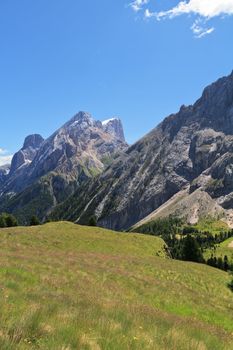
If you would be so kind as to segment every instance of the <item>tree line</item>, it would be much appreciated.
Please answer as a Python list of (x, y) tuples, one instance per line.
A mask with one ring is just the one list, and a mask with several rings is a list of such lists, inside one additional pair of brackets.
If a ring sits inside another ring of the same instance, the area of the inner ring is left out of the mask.
[[(13, 215), (8, 213), (1, 213), (0, 216), (0, 228), (14, 227), (18, 226), (18, 222), (17, 218)], [(33, 215), (29, 221), (28, 224), (30, 226), (40, 225), (41, 224), (37, 216), (35, 215)]]
[[(233, 271), (233, 263), (229, 262), (228, 256), (221, 257), (217, 257), (212, 253), (208, 259), (204, 258), (203, 254), (206, 249), (216, 249), (216, 245), (233, 236), (233, 230), (224, 231), (217, 234), (213, 234), (207, 230), (203, 231), (200, 231), (196, 228), (192, 226), (184, 225), (182, 219), (174, 217), (167, 217), (169, 218), (159, 219), (145, 224), (135, 230), (135, 231), (147, 234), (159, 236), (166, 242), (166, 249), (171, 258), (181, 260), (207, 264), (213, 267), (226, 271)], [(228, 286), (233, 292), (233, 279)]]

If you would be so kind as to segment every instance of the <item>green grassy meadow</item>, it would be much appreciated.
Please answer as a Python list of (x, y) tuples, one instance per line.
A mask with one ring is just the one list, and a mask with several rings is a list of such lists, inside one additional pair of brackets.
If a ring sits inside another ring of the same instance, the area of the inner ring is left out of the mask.
[(233, 246), (231, 247), (228, 246), (233, 243), (233, 237), (230, 237), (230, 238), (219, 244), (214, 247), (216, 248), (207, 249), (204, 254), (205, 258), (207, 258), (211, 257), (211, 254), (213, 254), (213, 256), (224, 258), (225, 255), (227, 255), (229, 262), (233, 263)]
[(213, 220), (213, 218), (206, 218), (201, 220), (195, 225), (192, 226), (198, 230), (198, 231), (203, 232), (208, 231), (212, 233), (213, 235), (218, 234), (222, 231), (228, 231), (229, 229), (228, 224), (220, 220)]
[(233, 350), (233, 293), (226, 287), (230, 279), (227, 273), (204, 265), (172, 260), (167, 257), (164, 248), (164, 243), (159, 237), (129, 233), (117, 233), (99, 228), (80, 226), (65, 222), (47, 224), (42, 226), (0, 229), (0, 350), (37, 349), (68, 350), (118, 350), (131, 349), (140, 350), (144, 349), (173, 350)]

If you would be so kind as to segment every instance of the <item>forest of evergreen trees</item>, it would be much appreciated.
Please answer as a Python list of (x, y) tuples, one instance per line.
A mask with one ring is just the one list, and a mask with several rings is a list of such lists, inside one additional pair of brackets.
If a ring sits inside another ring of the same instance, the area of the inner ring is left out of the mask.
[[(10, 214), (6, 213), (1, 213), (0, 216), (0, 228), (14, 227), (18, 226), (18, 222), (16, 217)], [(40, 225), (40, 222), (37, 216), (33, 215), (28, 223), (29, 227), (30, 226)]]
[(181, 219), (174, 217), (169, 217), (167, 218), (155, 220), (136, 229), (136, 231), (146, 234), (161, 236), (166, 243), (168, 252), (172, 258), (180, 260), (192, 261), (194, 262), (205, 263), (209, 265), (226, 271), (231, 270), (233, 271), (233, 264), (229, 262), (229, 259), (227, 255), (223, 257), (215, 257), (213, 253), (209, 259), (205, 260), (202, 253), (207, 249), (211, 248), (214, 250), (217, 244), (218, 244), (233, 236), (233, 230), (228, 230), (215, 235), (208, 231), (201, 232), (193, 226), (185, 225)]

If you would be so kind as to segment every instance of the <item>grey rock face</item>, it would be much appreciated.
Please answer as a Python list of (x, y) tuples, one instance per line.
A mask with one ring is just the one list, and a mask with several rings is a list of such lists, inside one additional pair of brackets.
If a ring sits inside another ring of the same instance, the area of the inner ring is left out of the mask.
[[(157, 127), (131, 147), (122, 155), (117, 158), (112, 165), (94, 182), (90, 182), (84, 191), (90, 195), (84, 196), (85, 200), (83, 205), (77, 204), (70, 208), (69, 217), (81, 223), (85, 223), (88, 217), (95, 214), (98, 219), (99, 225), (116, 229), (126, 229), (142, 219), (157, 209), (177, 193), (190, 186), (190, 192), (200, 189), (206, 193), (201, 197), (209, 199), (209, 195), (217, 203), (216, 208), (220, 210), (218, 205), (227, 208), (233, 207), (233, 177), (232, 173), (233, 155), (233, 73), (229, 76), (222, 78), (205, 89), (201, 98), (192, 106), (182, 106), (179, 112), (168, 117)], [(200, 198), (200, 196), (192, 196), (192, 198)], [(189, 203), (189, 199), (184, 203)], [(211, 204), (211, 208), (216, 207)], [(78, 194), (82, 196), (82, 192)]]
[(0, 186), (4, 183), (6, 179), (8, 174), (9, 174), (10, 170), (10, 166), (9, 164), (7, 165), (0, 166)]
[(38, 134), (33, 134), (31, 135), (30, 135), (26, 137), (24, 142), (23, 149), (31, 148), (34, 149), (39, 149), (39, 148), (43, 142), (44, 140), (42, 136)]
[(25, 138), (24, 144), (21, 150), (16, 153), (13, 157), (11, 164), (10, 174), (14, 173), (17, 169), (24, 165), (26, 165), (31, 162), (32, 162), (36, 154), (44, 140), (41, 135), (35, 134), (34, 135), (30, 135)]
[(115, 137), (123, 142), (125, 142), (125, 139), (124, 132), (121, 120), (118, 118), (112, 118), (102, 122), (103, 127), (105, 131), (105, 132), (109, 133)]

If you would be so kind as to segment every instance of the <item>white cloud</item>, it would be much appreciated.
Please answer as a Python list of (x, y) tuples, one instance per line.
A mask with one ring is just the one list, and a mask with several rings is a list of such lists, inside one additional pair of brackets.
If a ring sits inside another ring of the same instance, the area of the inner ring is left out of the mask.
[(0, 149), (0, 166), (7, 164), (10, 164), (12, 159), (13, 155), (8, 154), (8, 153), (5, 149), (1, 148)]
[(147, 8), (144, 13), (144, 14), (146, 18), (157, 17), (157, 13), (149, 12), (151, 11)]
[(130, 7), (136, 12), (137, 12), (143, 9), (144, 6), (149, 3), (149, 0), (135, 0), (129, 4)]
[(11, 155), (7, 155), (9, 156), (0, 156), (0, 166), (7, 165), (5, 164), (10, 164), (13, 156)]
[(189, 1), (182, 1), (178, 3), (178, 5), (167, 11), (162, 11), (157, 13), (157, 18), (169, 17), (170, 18), (184, 14), (195, 14), (208, 19), (218, 16), (223, 15), (233, 15), (233, 0), (191, 0)]
[[(233, 15), (233, 0), (188, 0), (186, 1), (181, 1), (175, 6), (167, 11), (153, 12), (149, 8), (145, 8), (144, 14), (145, 18), (150, 18), (154, 17), (158, 20), (165, 19), (171, 19), (178, 16), (186, 14), (187, 15), (193, 15), (197, 17), (193, 24), (191, 28), (196, 38), (200, 38), (204, 36), (213, 32), (215, 28), (213, 26), (209, 27), (207, 24), (208, 21), (215, 17), (230, 15)], [(139, 0), (140, 9), (147, 4)]]

